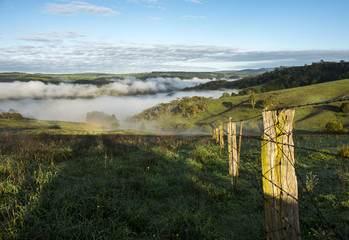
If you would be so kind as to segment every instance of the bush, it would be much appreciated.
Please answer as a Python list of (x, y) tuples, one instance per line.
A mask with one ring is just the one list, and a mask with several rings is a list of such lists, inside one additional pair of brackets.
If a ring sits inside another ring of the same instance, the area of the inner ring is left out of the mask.
[(176, 127), (176, 123), (172, 122), (162, 122), (164, 123), (160, 124), (162, 130), (167, 131), (174, 130)]
[(212, 127), (208, 124), (205, 124), (201, 126), (200, 129), (204, 131), (209, 131), (207, 132), (212, 131)]
[(22, 114), (17, 113), (3, 112), (0, 114), (0, 118), (5, 119), (21, 120), (25, 118), (21, 115)]
[(272, 95), (267, 98), (268, 99), (263, 100), (262, 104), (263, 108), (267, 110), (275, 105), (276, 105), (276, 104), (278, 100), (275, 96)]
[(183, 124), (179, 124), (176, 126), (177, 130), (190, 130), (194, 128), (195, 126), (195, 124), (193, 123), (181, 123)]
[(344, 113), (349, 113), (349, 102), (345, 102), (347, 103), (343, 103), (340, 108), (340, 111)]
[(224, 92), (221, 97), (222, 98), (226, 98), (231, 96), (228, 92)]
[(119, 126), (120, 125), (118, 120), (117, 119), (113, 113), (113, 115), (109, 115), (103, 112), (94, 111), (92, 112), (88, 112), (86, 116), (86, 123), (97, 124), (101, 125), (105, 127), (110, 128), (117, 129)]
[(233, 107), (233, 103), (231, 102), (223, 102), (222, 105), (227, 108), (232, 108)]
[(325, 131), (328, 132), (333, 133), (337, 132), (341, 132), (343, 131), (343, 127), (341, 123), (338, 123), (334, 121), (331, 121), (327, 123), (325, 127)]
[(340, 155), (342, 157), (349, 158), (349, 146), (342, 146), (340, 150), (338, 151), (338, 155)]

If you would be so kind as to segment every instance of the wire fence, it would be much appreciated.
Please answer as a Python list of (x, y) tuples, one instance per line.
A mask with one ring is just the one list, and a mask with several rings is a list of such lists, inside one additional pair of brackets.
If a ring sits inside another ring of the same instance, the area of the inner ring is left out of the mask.
[[(226, 134), (229, 142), (229, 135), (233, 135), (234, 138), (242, 138), (255, 140), (261, 142), (261, 149), (263, 149), (264, 145), (272, 143), (276, 146), (278, 152), (280, 152), (293, 169), (295, 173), (297, 180), (301, 184), (301, 188), (306, 195), (311, 204), (310, 206), (304, 201), (299, 200), (298, 196), (291, 193), (282, 186), (275, 182), (267, 176), (268, 172), (263, 173), (249, 158), (250, 157), (241, 154), (241, 159), (253, 169), (258, 177), (270, 184), (279, 191), (281, 195), (287, 196), (297, 203), (297, 210), (298, 212), (298, 207), (309, 212), (311, 215), (316, 217), (322, 224), (323, 229), (328, 229), (323, 234), (324, 239), (347, 239), (349, 236), (347, 236), (336, 226), (327, 219), (309, 190), (305, 180), (301, 176), (296, 166), (294, 157), (290, 157), (290, 155), (284, 152), (284, 148), (295, 149), (299, 149), (305, 151), (324, 154), (338, 158), (349, 159), (349, 157), (341, 155), (337, 153), (302, 146), (298, 146), (294, 144), (285, 143), (279, 140), (281, 136), (292, 137), (293, 135), (293, 130), (289, 132), (283, 130), (278, 120), (276, 123), (269, 128), (276, 128), (279, 133), (274, 136), (269, 135), (267, 127), (263, 130), (264, 137), (259, 137), (255, 135), (241, 134), (243, 123), (247, 121), (263, 119), (263, 113), (252, 117), (235, 121), (224, 122), (219, 127), (224, 129), (223, 133), (214, 130), (213, 135), (220, 134), (220, 139), (223, 139), (222, 135)], [(270, 208), (279, 216), (282, 223), (279, 228), (271, 229), (267, 227), (268, 239), (279, 239), (281, 235), (279, 232), (285, 231), (287, 228), (292, 229), (295, 234), (295, 237), (288, 237), (285, 239), (300, 239), (300, 235), (299, 226), (290, 220), (287, 215), (282, 215), (281, 210), (277, 205), (269, 204)], [(277, 115), (282, 112), (289, 109), (294, 109), (311, 106), (316, 106), (324, 104), (338, 103), (340, 102), (349, 101), (349, 98), (342, 97), (325, 101), (304, 104), (279, 108), (274, 110)], [(223, 126), (233, 123), (237, 123), (240, 122), (240, 133), (234, 132), (232, 134), (230, 130), (226, 131)], [(270, 198), (267, 196), (265, 191), (260, 191), (262, 197), (266, 203), (270, 202)], [(234, 147), (233, 151), (238, 151), (238, 155), (240, 155), (241, 144), (240, 142), (239, 147)], [(240, 157), (233, 159), (237, 167), (239, 165)], [(220, 149), (225, 145), (220, 142)], [(279, 196), (273, 196), (273, 198), (282, 198)], [(269, 171), (276, 170), (271, 168)]]

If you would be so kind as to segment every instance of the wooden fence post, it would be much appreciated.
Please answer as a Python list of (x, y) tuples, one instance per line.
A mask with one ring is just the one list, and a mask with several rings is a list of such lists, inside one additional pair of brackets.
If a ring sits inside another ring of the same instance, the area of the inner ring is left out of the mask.
[(215, 139), (216, 137), (216, 130), (214, 127), (212, 130), (212, 139)]
[(299, 226), (298, 199), (298, 195), (297, 178), (295, 174), (294, 163), (294, 152), (293, 143), (292, 132), (293, 128), (294, 110), (286, 110), (281, 112), (273, 111), (263, 111), (264, 130), (264, 134), (262, 142), (262, 163), (263, 185), (265, 200), (265, 213), (266, 221), (267, 239), (301, 239)]
[(232, 118), (230, 117), (229, 116), (229, 121), (227, 127), (227, 133), (228, 131), (227, 138), (228, 147), (229, 163), (229, 175), (232, 175), (233, 171), (233, 157), (232, 140), (232, 121), (231, 123)]
[(218, 127), (215, 129), (216, 133), (216, 144), (220, 143), (219, 142), (219, 128)]
[(219, 124), (219, 128), (220, 142), (220, 154), (221, 152), (221, 151), (224, 147), (224, 124), (220, 125)]
[[(240, 121), (240, 126), (239, 139), (239, 143), (238, 150), (236, 147), (236, 139), (235, 142), (235, 151), (237, 150), (237, 153), (235, 157), (234, 177), (234, 183), (233, 187), (235, 191), (237, 187), (237, 186), (239, 171), (239, 166), (240, 156), (242, 141), (242, 135), (243, 121)], [(235, 128), (235, 137), (236, 135), (236, 126)]]

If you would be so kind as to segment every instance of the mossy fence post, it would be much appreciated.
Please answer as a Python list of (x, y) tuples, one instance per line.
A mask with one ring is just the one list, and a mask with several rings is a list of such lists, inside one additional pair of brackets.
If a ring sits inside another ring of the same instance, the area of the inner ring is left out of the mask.
[(228, 126), (228, 137), (227, 139), (228, 143), (229, 163), (229, 173), (231, 176), (231, 181), (232, 187), (235, 191), (237, 183), (238, 167), (237, 150), (236, 131), (236, 124), (230, 121), (233, 119), (230, 116)]
[(263, 188), (265, 199), (265, 211), (267, 239), (301, 239), (299, 224), (298, 199), (298, 195), (297, 178), (295, 173), (294, 162), (293, 129), (294, 110), (286, 110), (281, 112), (275, 111), (263, 111), (264, 130), (264, 134), (262, 142), (262, 162)]
[(218, 145), (219, 141), (219, 128), (217, 128), (219, 127), (215, 128), (216, 136), (216, 142)]
[(220, 142), (219, 140), (220, 144), (220, 155), (221, 153), (221, 152), (224, 147), (224, 124), (220, 125), (219, 126), (219, 132)]

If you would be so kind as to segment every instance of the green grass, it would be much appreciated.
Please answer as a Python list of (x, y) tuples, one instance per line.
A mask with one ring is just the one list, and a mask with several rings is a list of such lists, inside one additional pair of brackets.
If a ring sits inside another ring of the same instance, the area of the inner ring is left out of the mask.
[[(157, 125), (160, 130), (162, 125), (176, 126), (179, 123), (192, 123), (196, 125), (195, 131), (206, 125), (216, 126), (218, 122), (227, 122), (230, 116), (234, 122), (256, 116), (261, 115), (264, 108), (262, 104), (263, 100), (267, 99), (271, 96), (275, 97), (277, 100), (275, 105), (269, 108), (269, 110), (285, 107), (295, 106), (324, 101), (341, 98), (349, 98), (349, 79), (330, 82), (283, 90), (257, 94), (257, 103), (254, 110), (248, 100), (250, 95), (237, 96), (214, 99), (208, 101), (207, 109), (189, 117), (185, 117), (180, 114), (167, 114), (161, 115), (157, 121), (153, 120), (148, 122), (152, 127)], [(340, 107), (342, 103), (321, 104), (316, 106), (295, 107), (295, 122), (294, 127), (296, 131), (323, 132), (326, 124), (330, 121), (335, 121), (341, 123), (345, 128), (349, 128), (349, 113), (340, 112)], [(261, 134), (262, 123), (261, 118), (245, 123), (246, 130), (252, 131), (256, 134)], [(147, 125), (147, 121), (143, 119), (143, 123)]]
[[(270, 95), (274, 95), (278, 100), (278, 104), (273, 108), (288, 106), (293, 106), (333, 99), (339, 97), (349, 97), (349, 79), (302, 87), (283, 90), (265, 93), (257, 94), (258, 101), (268, 98)], [(201, 123), (205, 123), (214, 121), (218, 119), (226, 121), (229, 116), (236, 120), (244, 119), (261, 113), (263, 107), (259, 107), (257, 101), (257, 108), (254, 110), (248, 102), (248, 96), (238, 96), (229, 98), (217, 99), (210, 102), (207, 113), (198, 114), (195, 120)], [(341, 103), (334, 103), (317, 106), (305, 107), (296, 109), (295, 122), (296, 120), (295, 127), (298, 130), (310, 130), (317, 131), (322, 130), (328, 121), (333, 120), (344, 123), (342, 125), (349, 125), (349, 121), (348, 114), (339, 113), (339, 107)], [(231, 102), (235, 107), (229, 109), (223, 106), (223, 102)]]
[[(319, 84), (302, 87), (263, 93), (257, 94), (257, 103), (254, 110), (248, 101), (249, 95), (238, 96), (215, 99), (209, 101), (207, 110), (197, 114), (188, 118), (182, 117), (178, 115), (164, 116), (164, 122), (190, 122), (194, 123), (198, 126), (209, 124), (216, 125), (217, 121), (227, 122), (230, 116), (234, 122), (262, 114), (263, 108), (261, 104), (263, 100), (267, 99), (268, 97), (273, 96), (277, 98), (277, 103), (269, 109), (274, 109), (291, 106), (296, 106), (305, 104), (319, 102), (344, 97), (349, 98), (349, 79)], [(334, 103), (330, 104), (324, 104), (316, 106), (311, 106), (295, 108), (295, 129), (301, 131), (309, 131), (316, 132), (323, 131), (327, 122), (334, 121), (342, 123), (344, 127), (349, 128), (349, 122), (348, 113), (343, 113), (339, 111), (341, 103)], [(261, 125), (261, 119), (256, 119), (252, 125)]]
[[(95, 135), (31, 135), (0, 132), (0, 239), (265, 239), (264, 214), (264, 201), (262, 197), (260, 174), (255, 170), (260, 168), (260, 142), (252, 139), (243, 139), (238, 190), (235, 194), (231, 188), (228, 171), (226, 150), (220, 155), (218, 146), (208, 137), (202, 137)], [(343, 187), (340, 176), (348, 173), (349, 161), (321, 154), (296, 150), (297, 169), (304, 180), (311, 170), (318, 180), (318, 184), (314, 187), (313, 196), (321, 211), (329, 222), (339, 228), (341, 234), (349, 235), (349, 203), (348, 186)], [(300, 212), (302, 239), (312, 239), (326, 231), (332, 232), (312, 212), (312, 203), (299, 184)], [(340, 146), (349, 144), (348, 136), (314, 136), (304, 135), (295, 138), (295, 144), (337, 153)]]
[[(0, 131), (10, 132), (17, 134), (41, 134), (64, 135), (96, 135), (105, 134), (138, 135), (143, 135), (151, 133), (146, 131), (130, 130), (111, 130), (106, 128), (101, 125), (74, 122), (54, 121), (32, 120), (26, 120), (0, 119)], [(162, 135), (164, 133), (152, 131), (152, 134)]]

